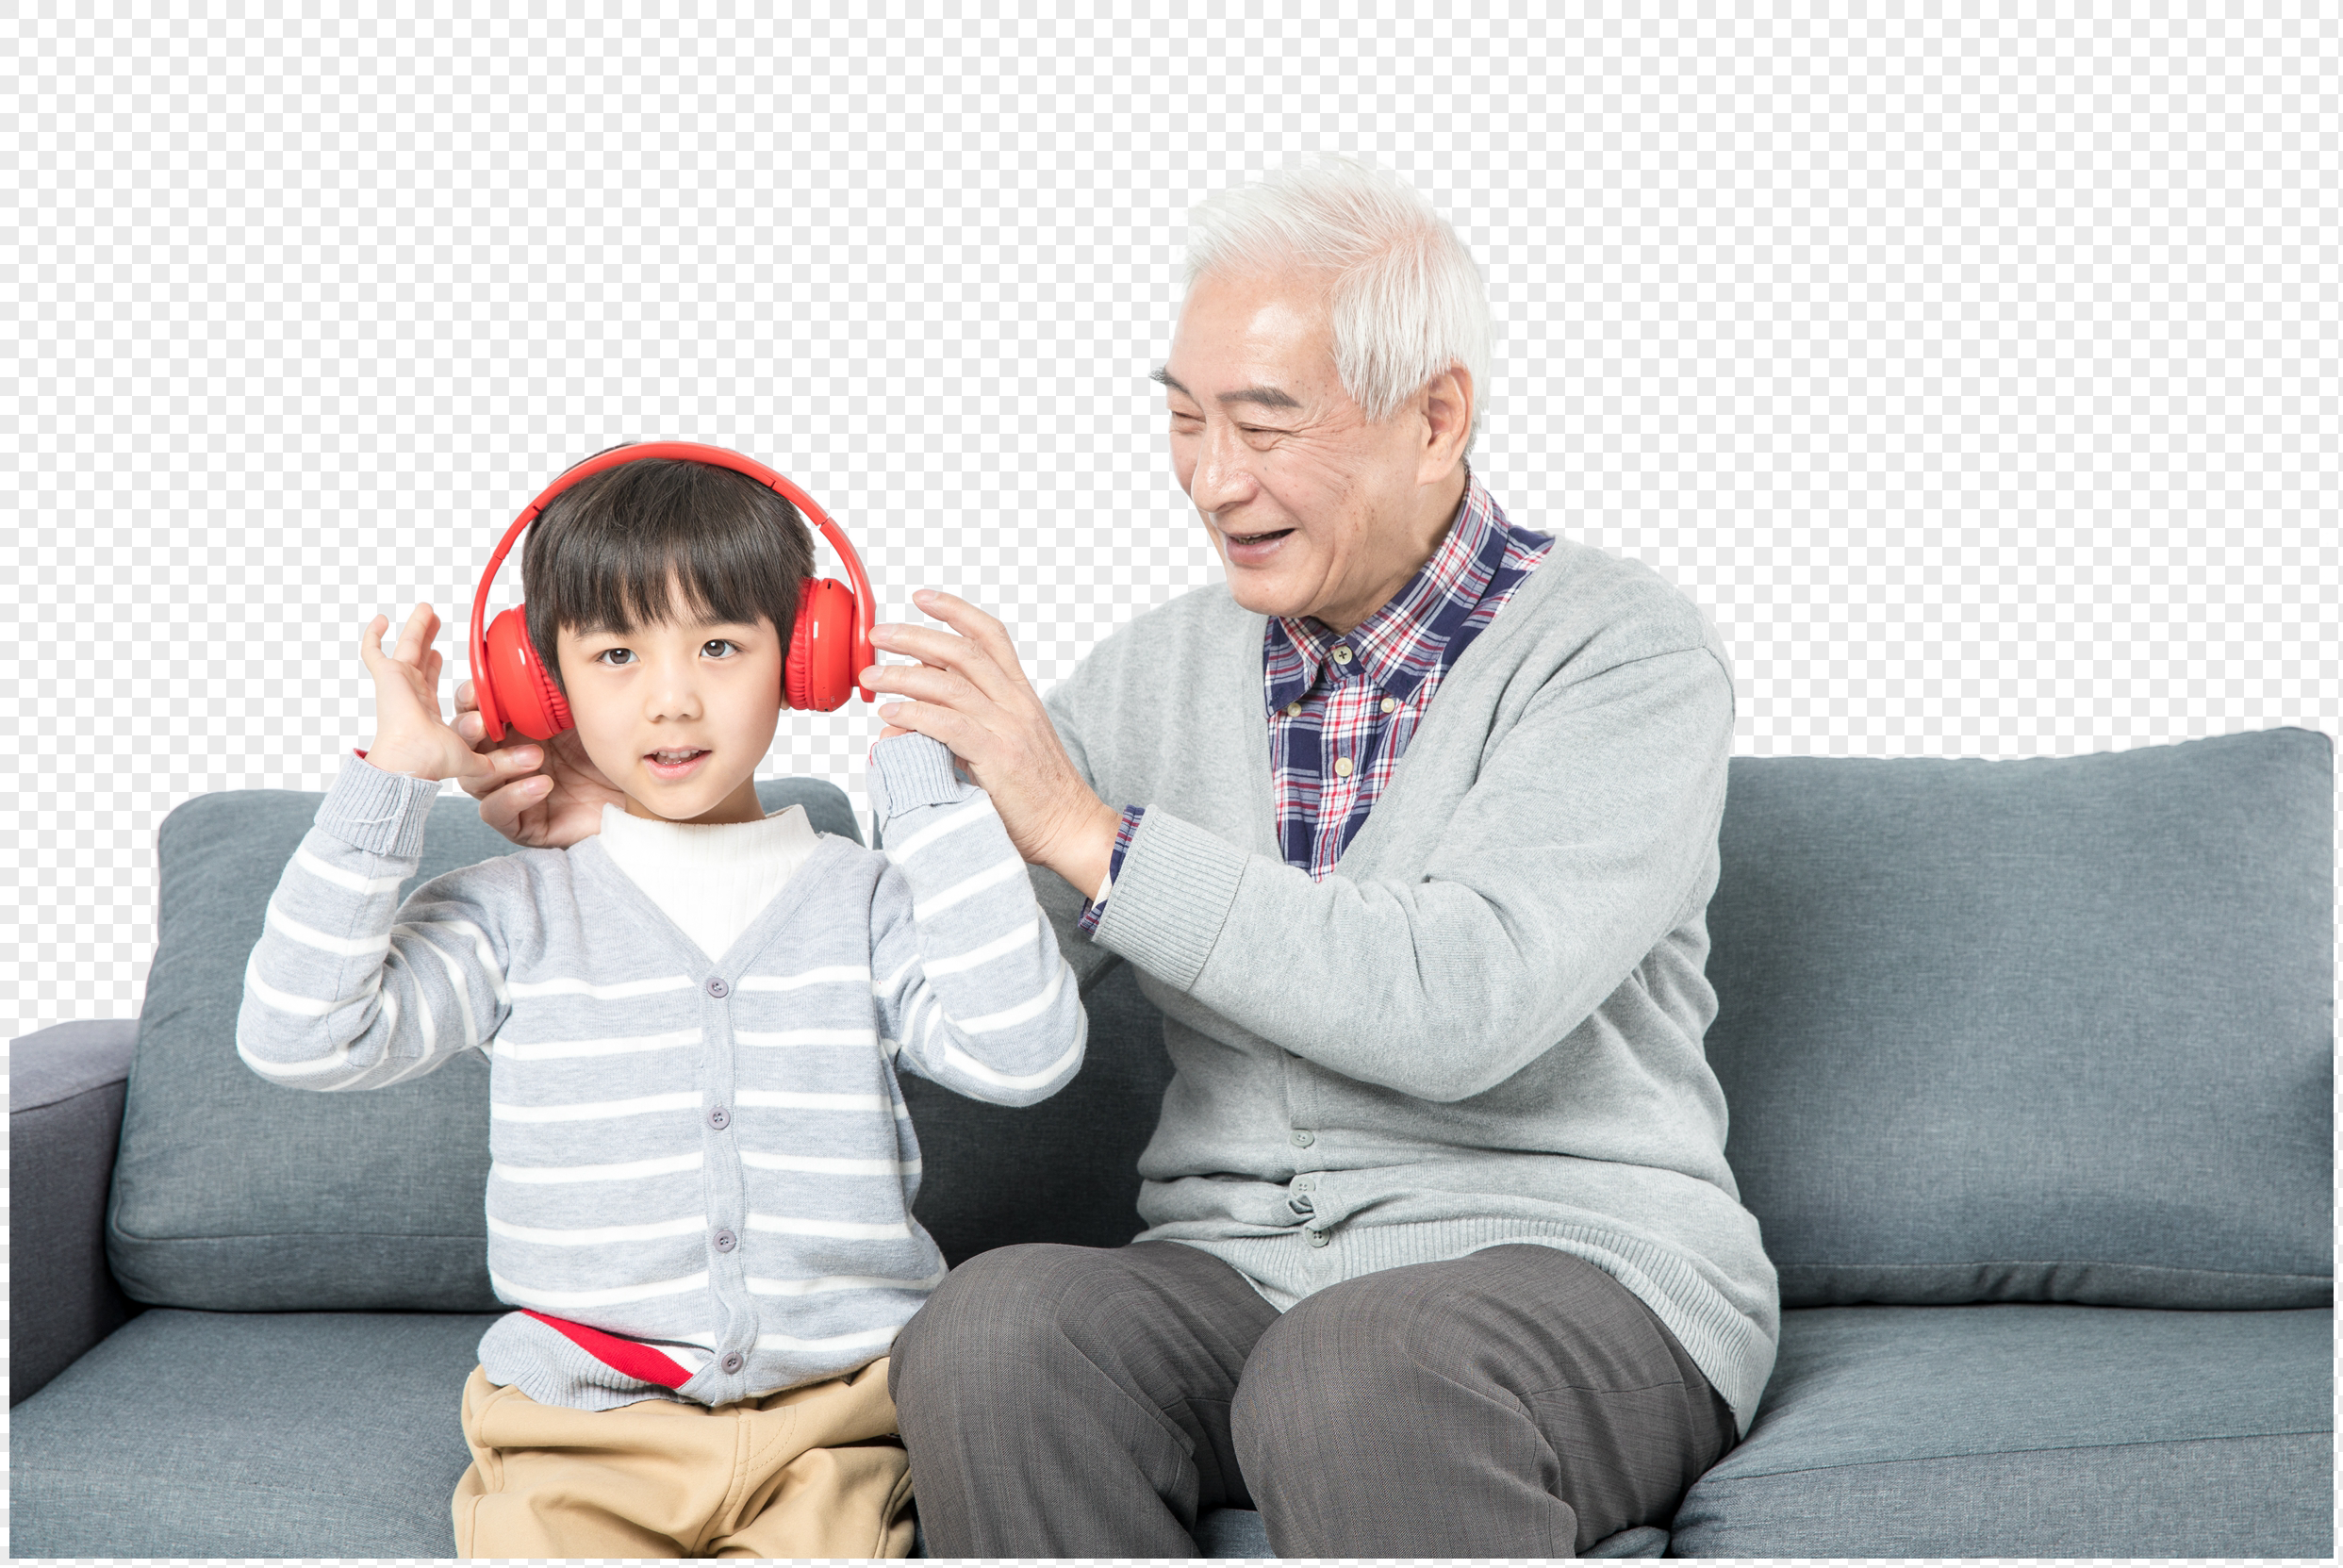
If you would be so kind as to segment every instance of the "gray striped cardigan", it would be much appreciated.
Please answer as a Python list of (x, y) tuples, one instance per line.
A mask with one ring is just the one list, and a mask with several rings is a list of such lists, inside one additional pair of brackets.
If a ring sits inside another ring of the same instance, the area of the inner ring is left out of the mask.
[(415, 870), (437, 784), (347, 763), (279, 884), (248, 966), (237, 1049), (272, 1082), (324, 1091), (383, 1087), (426, 1073), (466, 1049), (489, 1055), (492, 1165), (486, 1197), (490, 1278), (499, 1298), (515, 1306), (481, 1341), (483, 1369), (542, 1403), (600, 1410), (663, 1395), (714, 1405), (839, 1375), (882, 1355), (945, 1270), (938, 1248), (912, 1216), (921, 1163), (895, 1079), (899, 1065), (975, 1098), (1021, 1106), (1055, 1093), (1080, 1067), (1087, 1027), (1077, 988), (989, 798), (957, 780), (943, 746), (911, 734), (874, 747), (871, 777), (889, 841), (883, 855), (830, 835), (714, 965), (590, 838), (567, 850), (525, 850), (437, 877), (394, 908), (396, 886)]

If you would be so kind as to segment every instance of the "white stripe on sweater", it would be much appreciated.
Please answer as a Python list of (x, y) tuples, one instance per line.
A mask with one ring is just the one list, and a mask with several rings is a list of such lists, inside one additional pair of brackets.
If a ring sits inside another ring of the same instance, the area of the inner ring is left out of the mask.
[(890, 1344), (899, 1330), (897, 1327), (825, 1338), (806, 1339), (779, 1334), (760, 1334), (755, 1347), (762, 1350), (779, 1350), (818, 1353), (830, 1351), (882, 1347)]
[(305, 947), (340, 957), (363, 958), (380, 955), (389, 949), (388, 934), (373, 938), (347, 938), (332, 936), (286, 915), (272, 896), (267, 910), (265, 924)]
[(923, 1162), (800, 1155), (781, 1155), (744, 1150), (738, 1155), (745, 1167), (814, 1174), (899, 1177), (920, 1173)]
[(598, 985), (581, 978), (562, 977), (538, 982), (511, 982), (508, 995), (517, 999), (536, 999), (560, 995), (581, 995), (595, 1000), (622, 1000), (681, 989), (694, 989), (694, 982), (685, 974)]
[(487, 1223), (490, 1234), (540, 1245), (573, 1246), (662, 1239), (705, 1231), (706, 1222), (704, 1215), (691, 1215), (670, 1220), (631, 1225), (564, 1228), (527, 1227), (512, 1224), (489, 1214)]
[(1027, 868), (1023, 861), (1013, 856), (995, 867), (968, 877), (927, 900), (915, 902), (913, 916), (915, 922), (925, 921), (937, 914), (986, 890), (1026, 873)]
[(816, 984), (868, 982), (869, 971), (866, 966), (833, 966), (784, 976), (745, 976), (735, 989), (746, 992), (786, 992)]
[(660, 1034), (615, 1037), (602, 1039), (517, 1042), (500, 1036), (495, 1045), (495, 1054), (516, 1061), (541, 1061), (596, 1057), (676, 1048), (700, 1045), (702, 1032), (698, 1027)]
[(371, 995), (380, 985), (380, 970), (371, 977), (367, 985), (353, 998), (322, 999), (296, 995), (270, 985), (258, 977), (256, 963), (259, 949), (256, 945), (248, 960), (245, 975), (247, 989), (273, 1010), (297, 1016), (321, 1017)]
[(907, 1222), (867, 1223), (831, 1220), (799, 1216), (772, 1215), (751, 1213), (744, 1223), (747, 1229), (765, 1231), (816, 1236), (843, 1240), (885, 1240), (907, 1239), (911, 1233)]
[(644, 1284), (588, 1291), (559, 1291), (542, 1290), (514, 1281), (490, 1271), (491, 1284), (499, 1296), (529, 1305), (567, 1309), (589, 1308), (619, 1305), (676, 1295), (708, 1287), (709, 1275), (705, 1270), (691, 1276)]
[(1002, 1072), (972, 1058), (948, 1041), (944, 1049), (945, 1065), (974, 1081), (1004, 1089), (1022, 1090), (1040, 1087), (1073, 1070), (1083, 1050), (1083, 1044), (1079, 1042), (1048, 1067), (1031, 1074), (1015, 1075)]
[(751, 1277), (745, 1281), (751, 1295), (773, 1296), (798, 1296), (851, 1290), (887, 1289), (932, 1292), (947, 1276), (939, 1272), (922, 1279), (901, 1279), (882, 1277), (833, 1276), (806, 1279), (772, 1279)]
[(1042, 993), (1028, 1001), (1001, 1011), (961, 1021), (957, 1025), (961, 1033), (969, 1035), (993, 1032), (1027, 1022), (1048, 1009), (1056, 1000), (1070, 971), (1069, 967), (1061, 958), (1055, 973)]
[(735, 1103), (746, 1107), (854, 1112), (871, 1112), (888, 1110), (888, 1099), (878, 1095), (826, 1094), (788, 1091), (741, 1090), (735, 1093)]
[(843, 1046), (872, 1048), (878, 1040), (875, 1029), (802, 1029), (780, 1031), (759, 1031), (734, 1030), (734, 1041), (745, 1047), (772, 1048)]
[(292, 862), (308, 873), (333, 885), (369, 896), (395, 891), (404, 878), (396, 876), (378, 878), (371, 878), (332, 866), (304, 848), (296, 848)]
[(883, 851), (890, 862), (899, 866), (931, 843), (959, 829), (978, 823), (997, 814), (989, 798), (982, 798), (950, 813), (899, 843), (887, 846)]
[(557, 1166), (518, 1166), (500, 1162), (492, 1164), (490, 1177), (525, 1184), (551, 1184), (636, 1180), (701, 1169), (703, 1155), (695, 1150), (687, 1154), (613, 1164)]
[(998, 939), (951, 957), (926, 961), (925, 973), (930, 977), (963, 972), (1009, 954), (1032, 941), (1039, 933), (1039, 921), (1036, 917)]
[(597, 1102), (578, 1102), (540, 1106), (524, 1106), (491, 1100), (490, 1111), (492, 1119), (530, 1123), (544, 1123), (606, 1119), (687, 1109), (697, 1109), (702, 1099), (698, 1090)]

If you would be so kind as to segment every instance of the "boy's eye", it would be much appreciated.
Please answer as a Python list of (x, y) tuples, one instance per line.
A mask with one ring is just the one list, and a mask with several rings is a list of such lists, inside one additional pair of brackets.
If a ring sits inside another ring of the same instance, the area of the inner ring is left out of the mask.
[(728, 656), (728, 652), (737, 652), (737, 645), (730, 639), (711, 639), (702, 645), (701, 653), (719, 658)]
[(604, 650), (594, 655), (594, 662), (604, 663), (614, 668), (620, 667), (635, 660), (635, 656), (632, 650), (620, 647)]

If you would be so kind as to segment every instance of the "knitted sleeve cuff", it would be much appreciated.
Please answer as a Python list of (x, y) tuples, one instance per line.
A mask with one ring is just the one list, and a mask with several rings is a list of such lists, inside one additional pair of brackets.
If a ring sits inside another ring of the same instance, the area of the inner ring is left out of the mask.
[(1158, 807), (1147, 810), (1131, 839), (1093, 939), (1180, 991), (1191, 989), (1212, 952), (1234, 901), (1249, 856), (1212, 834)]
[(355, 757), (343, 763), (314, 821), (315, 827), (364, 851), (410, 862), (420, 859), (428, 815), (439, 790), (439, 782), (385, 771)]
[(910, 734), (879, 740), (869, 749), (866, 783), (877, 818), (883, 824), (902, 813), (921, 806), (948, 804), (971, 797), (977, 791), (956, 776), (951, 751), (942, 743), (923, 734)]

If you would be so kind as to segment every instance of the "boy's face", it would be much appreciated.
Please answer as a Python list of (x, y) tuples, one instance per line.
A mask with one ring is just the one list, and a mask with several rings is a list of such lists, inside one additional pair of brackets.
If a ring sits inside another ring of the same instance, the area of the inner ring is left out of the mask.
[(778, 724), (785, 651), (769, 619), (745, 624), (700, 620), (685, 610), (685, 620), (648, 624), (622, 632), (558, 632), (558, 656), (568, 703), (580, 739), (592, 761), (626, 796), (630, 815), (705, 824), (760, 820), (764, 814), (753, 786), (753, 771), (768, 751)]

